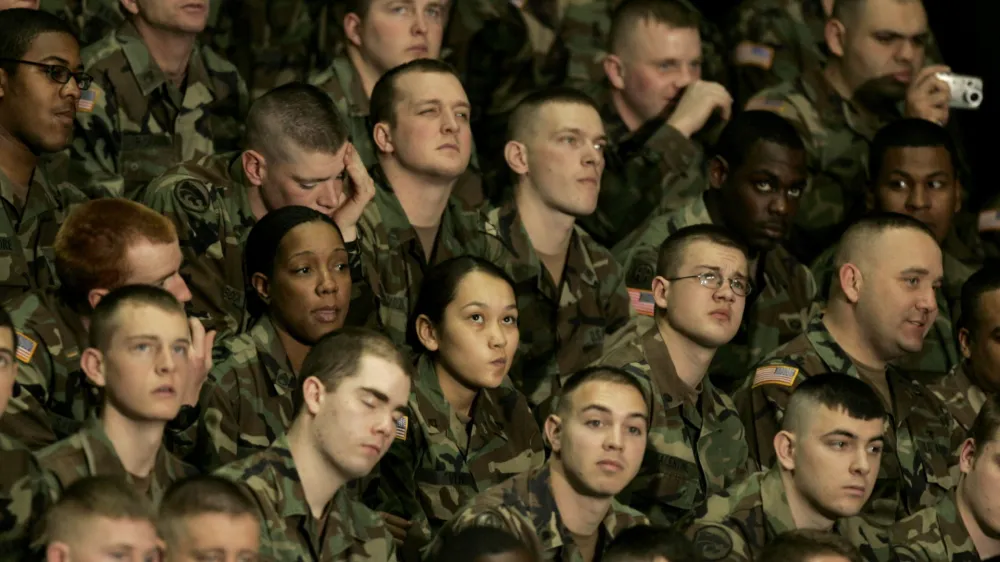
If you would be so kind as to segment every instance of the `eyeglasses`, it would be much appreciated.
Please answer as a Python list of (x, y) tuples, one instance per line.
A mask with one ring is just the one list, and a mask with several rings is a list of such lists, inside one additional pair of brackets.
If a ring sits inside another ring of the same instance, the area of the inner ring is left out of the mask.
[[(666, 279), (669, 281), (674, 281), (697, 278), (702, 286), (713, 290), (717, 290), (722, 287), (724, 280), (722, 276), (714, 272), (709, 271), (694, 275)], [(752, 283), (748, 280), (740, 278), (729, 278), (728, 280), (730, 287), (737, 296), (746, 297), (752, 292), (753, 288)]]
[(0, 58), (0, 62), (4, 62), (29, 65), (41, 68), (50, 79), (57, 83), (66, 85), (72, 77), (75, 80), (80, 90), (88, 90), (93, 81), (93, 77), (81, 71), (75, 72), (64, 66), (60, 65), (51, 65), (30, 61), (4, 58)]

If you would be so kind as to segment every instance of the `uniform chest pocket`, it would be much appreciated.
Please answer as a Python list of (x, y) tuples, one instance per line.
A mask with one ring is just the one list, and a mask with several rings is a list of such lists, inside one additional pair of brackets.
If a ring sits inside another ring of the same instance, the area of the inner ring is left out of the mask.
[(120, 163), (120, 173), (127, 183), (139, 182), (147, 183), (167, 169), (179, 163), (179, 156), (175, 150), (172, 137), (167, 134), (137, 133), (124, 133), (122, 140), (122, 149)]

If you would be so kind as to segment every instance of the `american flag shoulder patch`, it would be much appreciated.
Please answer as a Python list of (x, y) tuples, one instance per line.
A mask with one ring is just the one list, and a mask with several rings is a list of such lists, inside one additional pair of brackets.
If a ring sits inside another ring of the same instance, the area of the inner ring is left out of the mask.
[(1000, 231), (1000, 211), (994, 210), (981, 211), (978, 220), (978, 228), (979, 232), (989, 232)]
[(26, 364), (30, 362), (37, 349), (38, 345), (36, 341), (19, 331), (16, 334), (16, 346), (15, 355), (16, 359)]
[(775, 51), (772, 47), (748, 41), (742, 41), (736, 48), (734, 52), (734, 63), (738, 66), (756, 66), (768, 71), (773, 64)]
[(93, 111), (101, 92), (100, 88), (92, 83), (89, 89), (81, 92), (81, 95), (78, 101), (77, 108), (77, 112), (89, 113)]
[(799, 373), (799, 369), (795, 367), (781, 365), (767, 366), (758, 368), (755, 372), (752, 388), (759, 386), (769, 384), (776, 384), (784, 386), (792, 386), (794, 383)]
[(405, 441), (407, 436), (408, 430), (408, 417), (404, 415), (399, 418), (395, 423), (395, 439)]
[(652, 291), (631, 288), (627, 288), (631, 304), (637, 314), (650, 317), (654, 316), (655, 304)]

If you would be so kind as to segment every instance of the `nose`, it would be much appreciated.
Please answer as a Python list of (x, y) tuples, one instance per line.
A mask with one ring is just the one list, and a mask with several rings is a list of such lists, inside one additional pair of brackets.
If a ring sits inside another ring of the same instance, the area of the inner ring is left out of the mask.
[(853, 472), (860, 475), (866, 475), (870, 473), (871, 469), (871, 463), (869, 457), (868, 448), (860, 448), (851, 466), (852, 473)]
[(690, 64), (680, 64), (680, 72), (676, 84), (676, 86), (680, 89), (684, 88), (691, 84), (700, 78), (700, 73)]
[(394, 434), (395, 426), (395, 421), (390, 413), (381, 417), (374, 427), (373, 430), (374, 434), (378, 435), (384, 438)]
[(335, 272), (329, 268), (323, 268), (321, 271), (319, 282), (317, 286), (317, 294), (322, 295), (331, 293), (336, 294), (339, 290), (339, 286), (336, 279)]
[(896, 52), (896, 59), (903, 62), (910, 62), (916, 59), (918, 48), (914, 41), (910, 39), (904, 39)]
[(69, 81), (62, 86), (61, 90), (60, 90), (63, 96), (72, 98), (78, 101), (82, 97), (82, 92), (75, 78), (70, 77)]
[(722, 282), (720, 287), (714, 291), (713, 295), (716, 300), (734, 302), (736, 297), (736, 295), (732, 288), (730, 280), (724, 279)]
[(624, 439), (624, 434), (627, 428), (623, 426), (613, 426), (605, 433), (604, 446), (605, 450), (619, 451), (623, 449)]
[(413, 26), (411, 28), (411, 33), (416, 36), (422, 36), (427, 34), (428, 28), (426, 15), (421, 10), (417, 9), (414, 18)]
[(176, 274), (168, 281), (169, 285), (164, 288), (169, 292), (181, 303), (186, 303), (191, 301), (193, 297), (191, 292), (188, 286), (180, 274)]
[(166, 374), (174, 372), (177, 366), (170, 346), (166, 346), (161, 349), (157, 356), (157, 371), (161, 374)]
[(929, 198), (927, 195), (926, 188), (922, 185), (919, 184), (910, 189), (906, 201), (906, 207), (909, 212), (925, 209), (929, 207)]
[(770, 210), (772, 214), (779, 216), (787, 216), (788, 212), (789, 204), (788, 194), (786, 190), (779, 190), (777, 195), (772, 198), (770, 202)]
[(316, 187), (318, 192), (314, 209), (324, 214), (330, 215), (337, 210), (343, 205), (344, 194), (342, 184), (333, 178)]
[(460, 128), (460, 124), (458, 119), (452, 112), (448, 111), (443, 114), (442, 121), (442, 133), (447, 134), (456, 134)]
[(498, 321), (497, 323), (493, 323), (488, 335), (488, 341), (491, 348), (499, 348), (501, 349), (505, 347), (507, 343), (507, 336), (504, 328)]

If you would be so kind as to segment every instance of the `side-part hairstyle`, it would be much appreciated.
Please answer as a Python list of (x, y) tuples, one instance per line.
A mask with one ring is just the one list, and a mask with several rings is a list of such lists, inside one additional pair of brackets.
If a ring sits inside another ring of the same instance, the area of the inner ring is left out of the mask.
[(722, 132), (715, 148), (715, 155), (725, 160), (728, 165), (729, 172), (733, 173), (745, 160), (758, 142), (767, 141), (792, 150), (805, 150), (805, 146), (800, 135), (789, 121), (773, 112), (760, 110), (749, 110), (738, 114), (731, 119)]
[(418, 352), (427, 352), (418, 336), (416, 330), (417, 318), (422, 315), (427, 317), (433, 326), (440, 326), (447, 306), (455, 299), (461, 282), (468, 275), (474, 272), (481, 272), (507, 283), (513, 290), (515, 286), (514, 282), (504, 270), (489, 261), (474, 256), (459, 256), (445, 261), (431, 268), (424, 277), (416, 302), (407, 327), (407, 343)]
[(369, 134), (374, 135), (374, 126), (380, 123), (386, 123), (394, 127), (396, 123), (395, 105), (400, 101), (397, 91), (396, 85), (399, 78), (408, 74), (415, 73), (442, 74), (454, 76), (457, 80), (462, 81), (455, 68), (446, 62), (436, 59), (422, 58), (395, 67), (384, 73), (374, 86), (370, 100), (370, 113)]
[(960, 309), (958, 327), (968, 330), (970, 337), (974, 338), (979, 335), (978, 330), (982, 321), (980, 308), (983, 296), (994, 291), (1000, 290), (1000, 261), (994, 258), (986, 261), (981, 268), (967, 279), (961, 288)]
[(169, 548), (187, 540), (185, 524), (186, 519), (208, 514), (219, 514), (235, 517), (249, 516), (260, 523), (260, 513), (255, 502), (241, 485), (223, 477), (212, 475), (198, 475), (179, 480), (172, 484), (161, 500), (158, 517), (158, 530), (160, 535), (166, 542)]
[(994, 394), (987, 398), (969, 430), (968, 437), (974, 441), (975, 447), (975, 458), (978, 458), (984, 450), (987, 443), (998, 439), (998, 431), (1000, 431), (1000, 397)]
[(656, 275), (668, 278), (675, 277), (683, 261), (685, 251), (690, 244), (700, 241), (706, 241), (738, 250), (746, 257), (750, 256), (748, 247), (733, 236), (730, 231), (720, 226), (711, 224), (699, 224), (685, 227), (678, 230), (666, 238), (659, 248), (656, 271)]
[(80, 313), (89, 313), (88, 294), (95, 289), (114, 289), (121, 286), (131, 273), (127, 267), (127, 253), (131, 246), (143, 241), (155, 244), (169, 244), (178, 242), (177, 230), (168, 218), (138, 203), (119, 198), (89, 201), (78, 206), (71, 212), (58, 231), (54, 244), (55, 270), (61, 282), (60, 290), (64, 301)]
[(650, 407), (650, 400), (642, 386), (635, 376), (620, 368), (603, 365), (596, 365), (587, 367), (572, 374), (561, 387), (557, 396), (556, 412), (560, 415), (568, 414), (572, 403), (572, 396), (578, 388), (589, 382), (606, 382), (631, 387), (638, 391), (643, 398), (647, 405), (647, 413)]
[(476, 562), (480, 557), (493, 556), (522, 551), (529, 554), (534, 562), (538, 560), (532, 552), (531, 546), (527, 545), (505, 529), (489, 526), (471, 526), (462, 529), (457, 534), (444, 536), (439, 544), (439, 548), (432, 558), (432, 562), (449, 562), (460, 561)]
[(701, 23), (701, 16), (695, 11), (675, 0), (624, 0), (612, 12), (608, 46), (611, 53), (618, 55), (622, 55), (629, 37), (633, 35), (635, 29), (642, 22), (660, 23), (675, 28), (691, 28), (698, 29)]
[(247, 116), (244, 148), (260, 152), (268, 161), (281, 162), (288, 161), (295, 150), (333, 154), (340, 150), (349, 137), (348, 129), (330, 97), (319, 88), (305, 83), (295, 82), (272, 89), (252, 103)]
[(925, 234), (936, 242), (933, 232), (922, 222), (908, 215), (886, 212), (877, 212), (866, 215), (850, 225), (840, 238), (835, 258), (835, 266), (837, 271), (846, 264), (855, 262), (862, 251), (871, 247), (872, 242), (885, 232), (893, 230), (906, 229), (916, 230)]
[(759, 559), (760, 562), (808, 562), (819, 556), (840, 556), (851, 562), (863, 562), (863, 558), (854, 546), (845, 538), (830, 532), (808, 529), (799, 529), (780, 534), (764, 548)]
[(881, 173), (886, 153), (891, 149), (897, 148), (942, 147), (948, 151), (954, 174), (958, 174), (958, 165), (954, 140), (948, 130), (944, 127), (928, 120), (916, 118), (904, 118), (890, 123), (878, 130), (874, 137), (869, 151), (868, 170), (868, 177), (871, 182), (875, 182)]
[(304, 403), (303, 384), (308, 378), (315, 377), (324, 385), (327, 392), (334, 392), (344, 379), (358, 374), (362, 358), (369, 355), (383, 359), (399, 366), (408, 376), (412, 376), (412, 366), (407, 358), (386, 335), (370, 329), (351, 327), (345, 327), (323, 336), (309, 351), (302, 365), (293, 397), (296, 416)]
[(824, 406), (832, 410), (844, 412), (852, 418), (865, 421), (887, 418), (887, 414), (882, 402), (873, 388), (861, 380), (846, 374), (836, 373), (827, 373), (809, 377), (795, 388), (788, 403), (782, 422), (782, 429), (793, 433), (799, 430), (818, 406)]
[(577, 89), (565, 86), (553, 86), (534, 91), (526, 96), (517, 104), (510, 117), (508, 123), (507, 136), (508, 140), (523, 140), (527, 134), (526, 130), (534, 123), (538, 112), (543, 107), (550, 104), (570, 104), (586, 106), (591, 108), (599, 114), (600, 109), (594, 100), (587, 94)]
[(671, 562), (696, 562), (700, 559), (696, 553), (690, 540), (680, 532), (663, 527), (640, 525), (625, 530), (618, 534), (614, 539), (602, 559), (603, 562), (654, 562), (659, 556)]
[(114, 333), (118, 325), (118, 316), (121, 310), (128, 305), (153, 307), (186, 318), (184, 307), (172, 294), (161, 288), (148, 285), (128, 285), (114, 290), (104, 296), (95, 308), (91, 318), (91, 325), (89, 331), (89, 346), (105, 352), (109, 347)]
[(39, 35), (47, 33), (62, 33), (77, 38), (68, 24), (58, 17), (45, 11), (25, 8), (14, 8), (0, 11), (0, 68), (10, 75), (16, 75), (18, 64), (9, 61), (23, 59), (34, 41)]
[(154, 507), (148, 499), (138, 493), (133, 486), (120, 477), (104, 476), (82, 478), (66, 488), (57, 502), (51, 506), (43, 518), (40, 536), (38, 543), (43, 545), (59, 542), (69, 543), (79, 540), (80, 534), (86, 532), (85, 524), (95, 518), (102, 517), (113, 520), (148, 521), (155, 525), (155, 514)]

